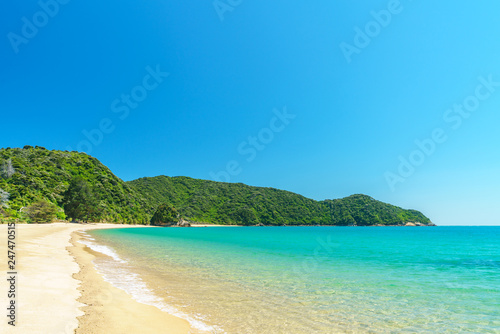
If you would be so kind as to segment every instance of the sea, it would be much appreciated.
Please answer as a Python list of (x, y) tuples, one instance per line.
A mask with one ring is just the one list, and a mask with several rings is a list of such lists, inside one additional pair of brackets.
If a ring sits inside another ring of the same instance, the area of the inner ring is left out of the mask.
[[(193, 333), (416, 333), (500, 333), (500, 227), (473, 226), (419, 227), (237, 227), (218, 227), (106, 229), (83, 232), (82, 242), (98, 254), (94, 262), (98, 270), (108, 282), (125, 291), (138, 301), (153, 306), (189, 321)], [(101, 300), (104, 304), (113, 296), (104, 292)]]

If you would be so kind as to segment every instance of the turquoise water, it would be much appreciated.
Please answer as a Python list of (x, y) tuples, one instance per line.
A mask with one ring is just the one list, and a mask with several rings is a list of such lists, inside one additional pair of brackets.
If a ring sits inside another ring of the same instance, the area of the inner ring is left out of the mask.
[(110, 282), (126, 290), (137, 299), (184, 317), (194, 325), (194, 332), (233, 333), (393, 333), (399, 332), (416, 333), (500, 333), (500, 227), (208, 227), (204, 228), (151, 228), (96, 230), (88, 233), (96, 240), (87, 240), (90, 246), (107, 245), (103, 253), (113, 256), (104, 256), (97, 260), (98, 268)]

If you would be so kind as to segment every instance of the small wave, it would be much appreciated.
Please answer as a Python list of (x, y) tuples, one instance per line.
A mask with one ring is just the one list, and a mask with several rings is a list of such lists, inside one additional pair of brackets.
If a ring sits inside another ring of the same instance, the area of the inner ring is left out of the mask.
[(120, 258), (116, 252), (109, 247), (102, 245), (101, 245), (94, 243), (87, 239), (81, 239), (80, 242), (81, 243), (85, 245), (94, 251), (104, 254), (111, 257), (116, 261), (120, 263), (127, 263), (127, 262)]
[(162, 299), (154, 294), (147, 286), (145, 282), (141, 279), (139, 275), (133, 272), (130, 267), (124, 267), (128, 262), (119, 257), (117, 253), (111, 248), (107, 246), (97, 244), (81, 238), (80, 242), (95, 251), (109, 256), (115, 261), (121, 265), (114, 265), (111, 263), (106, 263), (109, 265), (95, 264), (96, 268), (106, 281), (130, 295), (133, 299), (141, 303), (153, 306), (165, 312), (188, 321), (192, 327), (198, 330), (206, 332), (211, 332), (224, 333), (221, 329), (215, 326), (210, 326), (165, 303)]
[(80, 235), (84, 237), (86, 239), (90, 240), (95, 241), (95, 239), (87, 233), (84, 231), (79, 231)]

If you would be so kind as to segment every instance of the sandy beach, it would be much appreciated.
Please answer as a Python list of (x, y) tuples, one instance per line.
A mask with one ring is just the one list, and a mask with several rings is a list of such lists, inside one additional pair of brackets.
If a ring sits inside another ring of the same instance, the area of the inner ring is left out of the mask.
[[(16, 268), (18, 280), (16, 288), (16, 318), (17, 322), (15, 327), (8, 325), (8, 319), (5, 315), (0, 325), (0, 333), (41, 333), (62, 334), (79, 333), (83, 334), (106, 333), (188, 333), (190, 329), (189, 322), (161, 311), (154, 307), (136, 302), (128, 294), (105, 281), (96, 271), (92, 263), (95, 256), (90, 249), (78, 242), (79, 236), (74, 232), (92, 229), (115, 228), (132, 228), (136, 226), (105, 224), (89, 224), (53, 223), (55, 224), (34, 225), (20, 224), (16, 226)], [(0, 253), (5, 257), (0, 263), (0, 270), (5, 277), (0, 280), (0, 291), (3, 309), (8, 307), (7, 293), (9, 289), (7, 278), (7, 225), (0, 225)]]

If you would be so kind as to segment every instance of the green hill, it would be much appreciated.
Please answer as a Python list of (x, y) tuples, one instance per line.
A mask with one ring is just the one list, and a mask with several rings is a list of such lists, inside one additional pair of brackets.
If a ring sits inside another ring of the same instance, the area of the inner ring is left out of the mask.
[(40, 199), (45, 199), (58, 206), (60, 219), (65, 217), (62, 208), (64, 194), (73, 178), (78, 177), (85, 179), (92, 191), (103, 221), (123, 223), (148, 224), (155, 210), (162, 204), (167, 203), (174, 206), (183, 218), (197, 222), (252, 225), (258, 224), (269, 225), (401, 225), (407, 222), (419, 222), (425, 225), (432, 224), (428, 218), (418, 211), (404, 209), (377, 201), (366, 195), (354, 195), (341, 199), (320, 201), (316, 201), (291, 192), (270, 188), (254, 187), (241, 184), (225, 183), (181, 177), (171, 177), (163, 176), (142, 178), (129, 182), (125, 182), (116, 176), (105, 166), (96, 159), (84, 153), (61, 151), (50, 151), (40, 147), (25, 146), (23, 149), (15, 148), (0, 149), (0, 216), (24, 219), (23, 209)]
[(10, 194), (7, 206), (3, 208), (4, 214), (17, 218), (23, 218), (19, 210), (31, 204), (38, 199), (46, 199), (61, 208), (63, 195), (73, 177), (79, 176), (85, 179), (92, 187), (99, 203), (99, 207), (103, 214), (103, 221), (126, 223), (148, 223), (149, 215), (144, 212), (143, 207), (133, 189), (126, 183), (116, 176), (105, 166), (96, 159), (84, 153), (61, 151), (50, 151), (40, 147), (25, 146), (24, 149), (17, 148), (0, 149), (0, 189)]
[(148, 204), (147, 211), (151, 212), (162, 203), (170, 203), (178, 210), (183, 217), (194, 221), (211, 223), (252, 225), (256, 224), (273, 225), (401, 225), (407, 222), (419, 222), (425, 225), (432, 224), (430, 220), (418, 211), (404, 209), (378, 201), (366, 195), (354, 195), (341, 199), (320, 201), (316, 201), (291, 192), (270, 188), (248, 186), (240, 183), (226, 183), (182, 177), (157, 176), (141, 178), (127, 183), (142, 196), (141, 201)]

